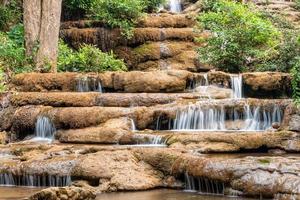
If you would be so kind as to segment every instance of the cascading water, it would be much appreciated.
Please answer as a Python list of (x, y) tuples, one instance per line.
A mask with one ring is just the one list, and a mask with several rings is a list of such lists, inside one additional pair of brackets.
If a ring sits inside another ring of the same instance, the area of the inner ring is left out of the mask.
[(187, 174), (189, 173), (185, 173), (185, 187), (186, 191), (197, 192), (201, 194), (207, 194), (220, 195), (224, 195), (225, 193), (225, 184), (219, 181), (207, 179), (208, 178), (198, 177), (194, 177)]
[(189, 106), (187, 110), (177, 112), (176, 117), (174, 121), (174, 128), (172, 129), (179, 130), (190, 130), (188, 129), (195, 130), (225, 130), (225, 112), (223, 108), (219, 109), (210, 108), (208, 109), (203, 109), (202, 110), (200, 106)]
[(94, 78), (82, 77), (78, 79), (77, 78), (76, 89), (79, 92), (89, 92), (93, 91), (102, 93), (103, 92), (102, 88), (101, 81)]
[(170, 11), (176, 13), (180, 13), (182, 10), (181, 4), (180, 0), (169, 0), (169, 3)]
[(72, 181), (70, 176), (47, 175), (31, 175), (27, 174), (19, 175), (14, 175), (11, 173), (4, 173), (0, 174), (0, 185), (3, 186), (20, 186), (41, 187), (61, 187), (70, 185)]
[(244, 130), (265, 130), (271, 128), (273, 123), (281, 123), (282, 121), (283, 112), (278, 106), (274, 106), (272, 110), (273, 111), (266, 111), (265, 109), (261, 109), (261, 107), (257, 107), (251, 109), (249, 105), (246, 105), (245, 112), (244, 117), (245, 115), (245, 123)]
[[(232, 130), (255, 131), (262, 131), (271, 128), (274, 123), (280, 124), (282, 122), (283, 110), (280, 106), (276, 105), (272, 105), (271, 108), (266, 108), (258, 106), (251, 106), (247, 104), (243, 107), (238, 109), (230, 108), (225, 109), (224, 106), (210, 106), (210, 107), (198, 105), (191, 105), (186, 109), (177, 111), (176, 117), (173, 122), (173, 130), (192, 130), (221, 131)], [(233, 122), (239, 124), (238, 128), (234, 129), (227, 126), (228, 122)]]
[(231, 75), (231, 84), (233, 92), (232, 93), (232, 98), (237, 99), (241, 99), (243, 97), (242, 84), (242, 75)]
[(54, 125), (48, 117), (43, 116), (39, 116), (37, 119), (37, 121), (35, 127), (35, 136), (38, 138), (49, 139), (53, 139), (56, 131), (56, 129)]
[(136, 131), (137, 130), (135, 124), (134, 120), (132, 119), (130, 119), (131, 129), (132, 131)]
[(164, 145), (165, 144), (164, 140), (162, 136), (153, 136), (151, 142), (152, 145)]

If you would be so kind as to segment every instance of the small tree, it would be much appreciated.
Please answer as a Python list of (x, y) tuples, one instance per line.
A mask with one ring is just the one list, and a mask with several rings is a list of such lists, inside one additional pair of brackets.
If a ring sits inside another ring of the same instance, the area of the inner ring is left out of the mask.
[(208, 6), (209, 10), (201, 15), (197, 18), (200, 29), (210, 31), (210, 35), (207, 39), (199, 38), (205, 41), (205, 45), (197, 50), (201, 61), (215, 66), (226, 71), (236, 72), (240, 71), (244, 68), (260, 62), (269, 58), (276, 53), (276, 47), (280, 42), (280, 32), (274, 27), (270, 21), (263, 19), (257, 11), (251, 6), (225, 0), (218, 0), (212, 5)]

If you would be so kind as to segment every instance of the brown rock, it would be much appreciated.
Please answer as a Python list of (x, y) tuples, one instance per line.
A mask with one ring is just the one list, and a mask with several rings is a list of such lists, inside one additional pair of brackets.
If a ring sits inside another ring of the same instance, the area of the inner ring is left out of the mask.
[(95, 179), (95, 178), (108, 180), (103, 184), (105, 185), (100, 185), (99, 189), (106, 191), (129, 190), (133, 191), (140, 190), (152, 189), (158, 187), (162, 185), (162, 176), (159, 172), (154, 170), (153, 167), (141, 161), (138, 161), (130, 151), (126, 150), (120, 151), (103, 151), (92, 154), (86, 155), (80, 159), (77, 166), (73, 170), (73, 175), (79, 177), (84, 177), (87, 179)]
[(92, 200), (96, 198), (96, 194), (94, 192), (84, 188), (82, 188), (71, 186), (72, 187), (58, 188), (53, 188), (55, 187), (44, 189), (41, 191), (36, 193), (30, 197), (29, 196), (29, 200), (58, 200), (56, 199), (65, 200), (71, 199), (74, 200), (82, 200), (80, 199)]
[(290, 75), (286, 73), (272, 72), (258, 72), (256, 73), (244, 73), (243, 76), (244, 91), (246, 96), (253, 97), (271, 97), (275, 98), (282, 97), (287, 97), (291, 96), (291, 79)]
[(89, 74), (85, 76), (75, 73), (58, 73), (50, 74), (52, 73), (43, 74), (35, 73), (23, 74), (15, 76), (12, 81), (13, 85), (11, 86), (20, 91), (59, 91), (75, 91), (77, 82), (80, 77), (91, 78), (100, 80), (103, 88), (116, 91), (133, 92), (171, 92), (184, 91), (188, 82), (193, 79), (199, 75), (191, 73), (186, 71), (180, 70), (167, 70), (165, 71), (141, 72), (136, 71), (128, 72), (117, 72), (113, 73), (109, 72), (97, 75), (98, 74)]
[(202, 97), (204, 98), (208, 96), (208, 94), (213, 98), (218, 98), (216, 99), (231, 97), (226, 95), (228, 92), (221, 92), (225, 89), (213, 88), (215, 89), (209, 89), (208, 92), (213, 92), (210, 94), (203, 91), (199, 91), (199, 93), (100, 93), (96, 92), (90, 93), (83, 93), (61, 92), (41, 93), (43, 92), (24, 92), (16, 93), (11, 97), (11, 101), (14, 106), (36, 105), (40, 105), (58, 107), (90, 107), (94, 106), (117, 107), (144, 106), (151, 106), (159, 104), (166, 104), (182, 99), (198, 99)]
[(60, 142), (65, 143), (82, 143), (89, 144), (93, 143), (108, 144), (128, 144), (133, 143), (133, 134), (131, 131), (130, 122), (128, 118), (122, 118), (118, 119), (113, 119), (109, 120), (102, 124), (97, 127), (94, 127), (81, 129), (59, 130), (56, 135), (56, 137)]

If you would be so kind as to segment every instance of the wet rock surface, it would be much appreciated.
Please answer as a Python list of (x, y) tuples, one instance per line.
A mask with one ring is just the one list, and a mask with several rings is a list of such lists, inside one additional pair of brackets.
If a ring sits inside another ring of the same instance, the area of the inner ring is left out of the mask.
[(30, 197), (29, 196), (29, 200), (46, 200), (44, 199), (51, 200), (55, 200), (59, 199), (64, 200), (82, 200), (80, 199), (92, 200), (96, 198), (96, 194), (89, 190), (83, 188), (75, 187), (67, 187), (63, 188), (48, 188), (36, 193)]

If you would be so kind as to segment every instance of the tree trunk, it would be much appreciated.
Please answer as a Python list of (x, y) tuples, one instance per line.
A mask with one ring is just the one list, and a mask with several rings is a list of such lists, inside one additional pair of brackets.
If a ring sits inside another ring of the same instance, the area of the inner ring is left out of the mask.
[(36, 44), (40, 44), (35, 58), (36, 66), (36, 71), (43, 71), (44, 66), (50, 65), (52, 73), (57, 71), (57, 60), (58, 44), (60, 23), (61, 11), (62, 0), (24, 0), (24, 19), (25, 37), (26, 55), (31, 56), (33, 55), (34, 48)]
[(9, 0), (0, 0), (0, 5), (6, 6), (9, 2)]
[(37, 68), (39, 69), (45, 65), (46, 64), (50, 64), (51, 68), (51, 72), (56, 72), (57, 70), (57, 59), (58, 47), (59, 33), (61, 13), (62, 0), (43, 0), (42, 3), (42, 18), (41, 23), (40, 34), (39, 38), (40, 44), (39, 49), (37, 55)]
[(33, 56), (34, 52), (34, 48), (37, 44), (38, 45), (40, 29), (41, 25), (41, 13), (42, 9), (41, 0), (24, 0), (23, 3), (23, 13), (24, 11), (23, 17), (24, 15), (23, 20), (25, 31), (25, 40), (26, 56)]

